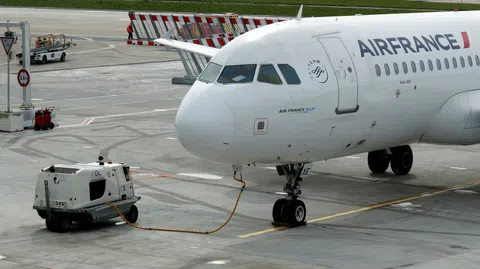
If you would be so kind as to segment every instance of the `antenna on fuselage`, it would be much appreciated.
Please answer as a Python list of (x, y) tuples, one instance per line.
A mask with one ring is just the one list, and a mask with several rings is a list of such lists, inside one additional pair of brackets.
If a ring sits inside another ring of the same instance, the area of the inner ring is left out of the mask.
[(303, 4), (302, 4), (297, 15), (296, 20), (299, 21), (301, 20), (303, 8)]

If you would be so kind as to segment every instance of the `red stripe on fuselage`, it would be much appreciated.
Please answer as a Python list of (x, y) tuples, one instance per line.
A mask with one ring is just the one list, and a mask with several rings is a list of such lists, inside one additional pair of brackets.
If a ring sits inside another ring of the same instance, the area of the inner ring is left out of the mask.
[(470, 47), (470, 43), (469, 39), (468, 34), (467, 32), (462, 32), (462, 36), (464, 43), (464, 48), (468, 48)]

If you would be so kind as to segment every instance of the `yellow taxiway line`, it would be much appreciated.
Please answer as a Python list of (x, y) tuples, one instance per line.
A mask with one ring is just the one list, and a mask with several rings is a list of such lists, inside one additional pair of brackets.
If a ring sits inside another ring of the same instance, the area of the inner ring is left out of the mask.
[[(422, 198), (434, 196), (438, 195), (455, 190), (469, 188), (480, 185), (480, 181), (476, 181), (471, 183), (450, 187), (440, 191), (430, 192), (424, 193), (419, 195), (401, 199), (381, 203), (353, 210), (326, 216), (306, 221), (308, 223), (312, 223), (331, 219), (339, 217), (353, 214), (365, 211), (372, 210), (396, 204), (410, 201)], [(271, 232), (276, 231), (283, 230), (289, 228), (286, 226), (280, 226), (260, 231), (246, 234), (238, 236), (241, 238), (246, 238)]]

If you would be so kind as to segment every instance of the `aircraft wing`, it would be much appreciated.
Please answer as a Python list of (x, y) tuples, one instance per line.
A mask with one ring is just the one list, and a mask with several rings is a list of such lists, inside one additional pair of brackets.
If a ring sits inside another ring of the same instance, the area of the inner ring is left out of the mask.
[(202, 55), (208, 57), (212, 57), (221, 49), (191, 43), (180, 41), (169, 39), (162, 37), (163, 38), (155, 39), (154, 42), (165, 46), (166, 46), (175, 48), (181, 50), (187, 51), (193, 53)]

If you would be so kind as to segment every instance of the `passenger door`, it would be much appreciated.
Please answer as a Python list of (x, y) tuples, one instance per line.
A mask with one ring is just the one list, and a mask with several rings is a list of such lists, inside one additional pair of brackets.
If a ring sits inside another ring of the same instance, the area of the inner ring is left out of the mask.
[(356, 70), (347, 49), (341, 40), (335, 37), (322, 37), (324, 38), (317, 38), (325, 50), (327, 54), (335, 74), (338, 86), (338, 105), (336, 109), (337, 114), (353, 113), (359, 110), (358, 99), (358, 84)]

